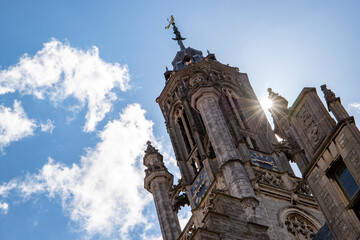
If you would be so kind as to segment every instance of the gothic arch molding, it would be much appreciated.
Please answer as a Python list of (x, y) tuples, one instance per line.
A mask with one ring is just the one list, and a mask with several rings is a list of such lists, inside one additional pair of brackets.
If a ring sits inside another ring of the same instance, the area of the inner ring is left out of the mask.
[(196, 70), (192, 70), (190, 74), (188, 76), (189, 81), (197, 75), (201, 75), (205, 77), (205, 79), (209, 79), (209, 75), (204, 71), (201, 69), (194, 69)]
[(281, 209), (278, 213), (278, 221), (280, 226), (283, 227), (286, 220), (286, 217), (290, 215), (290, 214), (294, 214), (299, 215), (314, 225), (316, 227), (317, 231), (322, 225), (312, 214), (304, 210), (294, 206), (289, 206)]
[[(248, 96), (245, 92), (244, 88), (243, 90), (243, 85), (239, 85), (242, 87), (236, 86), (233, 82), (223, 81), (225, 82), (221, 82), (221, 86), (222, 90), (224, 89), (228, 89), (235, 93), (239, 93), (236, 94), (238, 98), (247, 98)], [(238, 94), (242, 94), (239, 96)]]
[(190, 86), (194, 86), (203, 82), (208, 82), (208, 77), (205, 73), (198, 71), (196, 72), (189, 77), (189, 84)]
[(184, 108), (184, 106), (182, 105), (180, 100), (178, 100), (174, 103), (173, 104), (169, 112), (169, 119), (170, 121), (174, 121), (176, 118), (175, 114), (179, 107), (180, 109), (180, 107)]
[(286, 228), (287, 232), (289, 233), (289, 237), (293, 240), (309, 240), (313, 238), (318, 230), (321, 226), (320, 222), (311, 214), (293, 206), (291, 207), (286, 207), (279, 211), (278, 219), (281, 227)]

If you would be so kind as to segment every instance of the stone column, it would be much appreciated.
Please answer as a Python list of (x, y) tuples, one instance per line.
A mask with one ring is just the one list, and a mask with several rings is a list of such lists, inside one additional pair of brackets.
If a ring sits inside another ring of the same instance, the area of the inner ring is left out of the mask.
[(173, 210), (169, 197), (169, 183), (165, 173), (163, 173), (162, 176), (159, 176), (151, 181), (150, 185), (151, 191), (153, 195), (157, 213), (162, 233), (163, 239), (166, 240), (170, 240), (177, 239), (181, 232), (179, 221), (177, 215)]
[(144, 160), (144, 164), (147, 168), (145, 171), (146, 174), (144, 182), (144, 186), (149, 192), (153, 194), (154, 201), (160, 225), (162, 234), (164, 240), (173, 240), (178, 238), (181, 232), (181, 230), (178, 218), (177, 213), (173, 210), (169, 194), (170, 189), (173, 183), (173, 175), (169, 173), (163, 162), (163, 157), (148, 141), (148, 146), (145, 152)]
[(240, 161), (240, 157), (234, 144), (223, 115), (218, 103), (219, 95), (215, 89), (211, 88), (201, 88), (192, 97), (192, 105), (196, 107), (200, 111), (206, 130), (215, 152), (218, 161), (223, 171), (224, 177), (231, 195), (242, 199), (245, 198), (255, 198), (255, 194), (249, 180), (246, 172)]

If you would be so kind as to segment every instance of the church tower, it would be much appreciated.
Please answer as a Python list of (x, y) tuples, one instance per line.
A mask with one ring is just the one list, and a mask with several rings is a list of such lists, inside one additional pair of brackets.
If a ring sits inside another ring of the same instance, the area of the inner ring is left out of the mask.
[[(172, 17), (168, 28), (173, 27), (175, 38), (180, 47), (172, 63), (173, 69), (165, 72), (165, 86), (160, 95), (156, 100), (162, 111), (174, 150), (178, 166), (182, 177), (177, 185), (172, 185), (172, 175), (168, 172), (156, 150), (149, 143), (144, 160), (146, 168), (145, 186), (153, 195), (162, 233), (164, 239), (195, 240), (214, 239), (254, 239), (311, 239), (324, 222), (324, 220), (308, 187), (302, 179), (295, 177), (290, 165), (288, 155), (276, 149), (282, 146), (278, 144), (275, 135), (250, 84), (247, 74), (239, 72), (238, 68), (223, 64), (217, 61), (215, 54), (208, 52), (205, 57), (201, 51), (184, 46), (182, 37)], [(192, 216), (184, 229), (180, 232), (176, 213), (185, 203), (191, 206)]]

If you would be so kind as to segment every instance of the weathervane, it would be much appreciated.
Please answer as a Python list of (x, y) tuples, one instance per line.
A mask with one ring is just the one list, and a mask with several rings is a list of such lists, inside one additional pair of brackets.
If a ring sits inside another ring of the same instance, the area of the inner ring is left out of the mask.
[(168, 26), (165, 27), (165, 29), (169, 29), (171, 26), (172, 24), (173, 28), (173, 31), (175, 35), (175, 38), (172, 38), (172, 39), (177, 41), (179, 45), (181, 50), (184, 50), (185, 48), (182, 42), (182, 40), (184, 40), (187, 38), (183, 38), (181, 35), (181, 34), (175, 24), (175, 21), (173, 16), (172, 14), (170, 19), (167, 19), (169, 23)]

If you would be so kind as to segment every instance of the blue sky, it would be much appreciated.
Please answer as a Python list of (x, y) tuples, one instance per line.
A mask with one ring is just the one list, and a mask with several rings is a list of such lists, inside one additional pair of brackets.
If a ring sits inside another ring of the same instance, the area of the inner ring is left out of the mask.
[[(304, 87), (316, 87), (321, 98), (320, 85), (326, 83), (341, 99), (344, 106), (358, 119), (360, 111), (360, 99), (357, 91), (360, 87), (360, 18), (358, 1), (177, 1), (44, 1), (0, 0), (0, 239), (10, 240), (15, 239), (159, 239), (160, 232), (151, 195), (143, 189), (142, 157), (146, 142), (149, 138), (161, 151), (169, 168), (177, 176), (174, 158), (162, 115), (155, 101), (165, 84), (163, 74), (166, 66), (171, 67), (171, 62), (178, 49), (177, 43), (171, 39), (173, 31), (163, 29), (167, 24), (166, 19), (173, 15), (182, 35), (188, 39), (183, 44), (201, 50), (205, 55), (207, 49), (216, 54), (218, 60), (246, 72), (260, 101), (266, 98), (268, 86), (292, 102)], [(187, 212), (183, 211), (180, 216), (182, 222), (186, 221)]]

